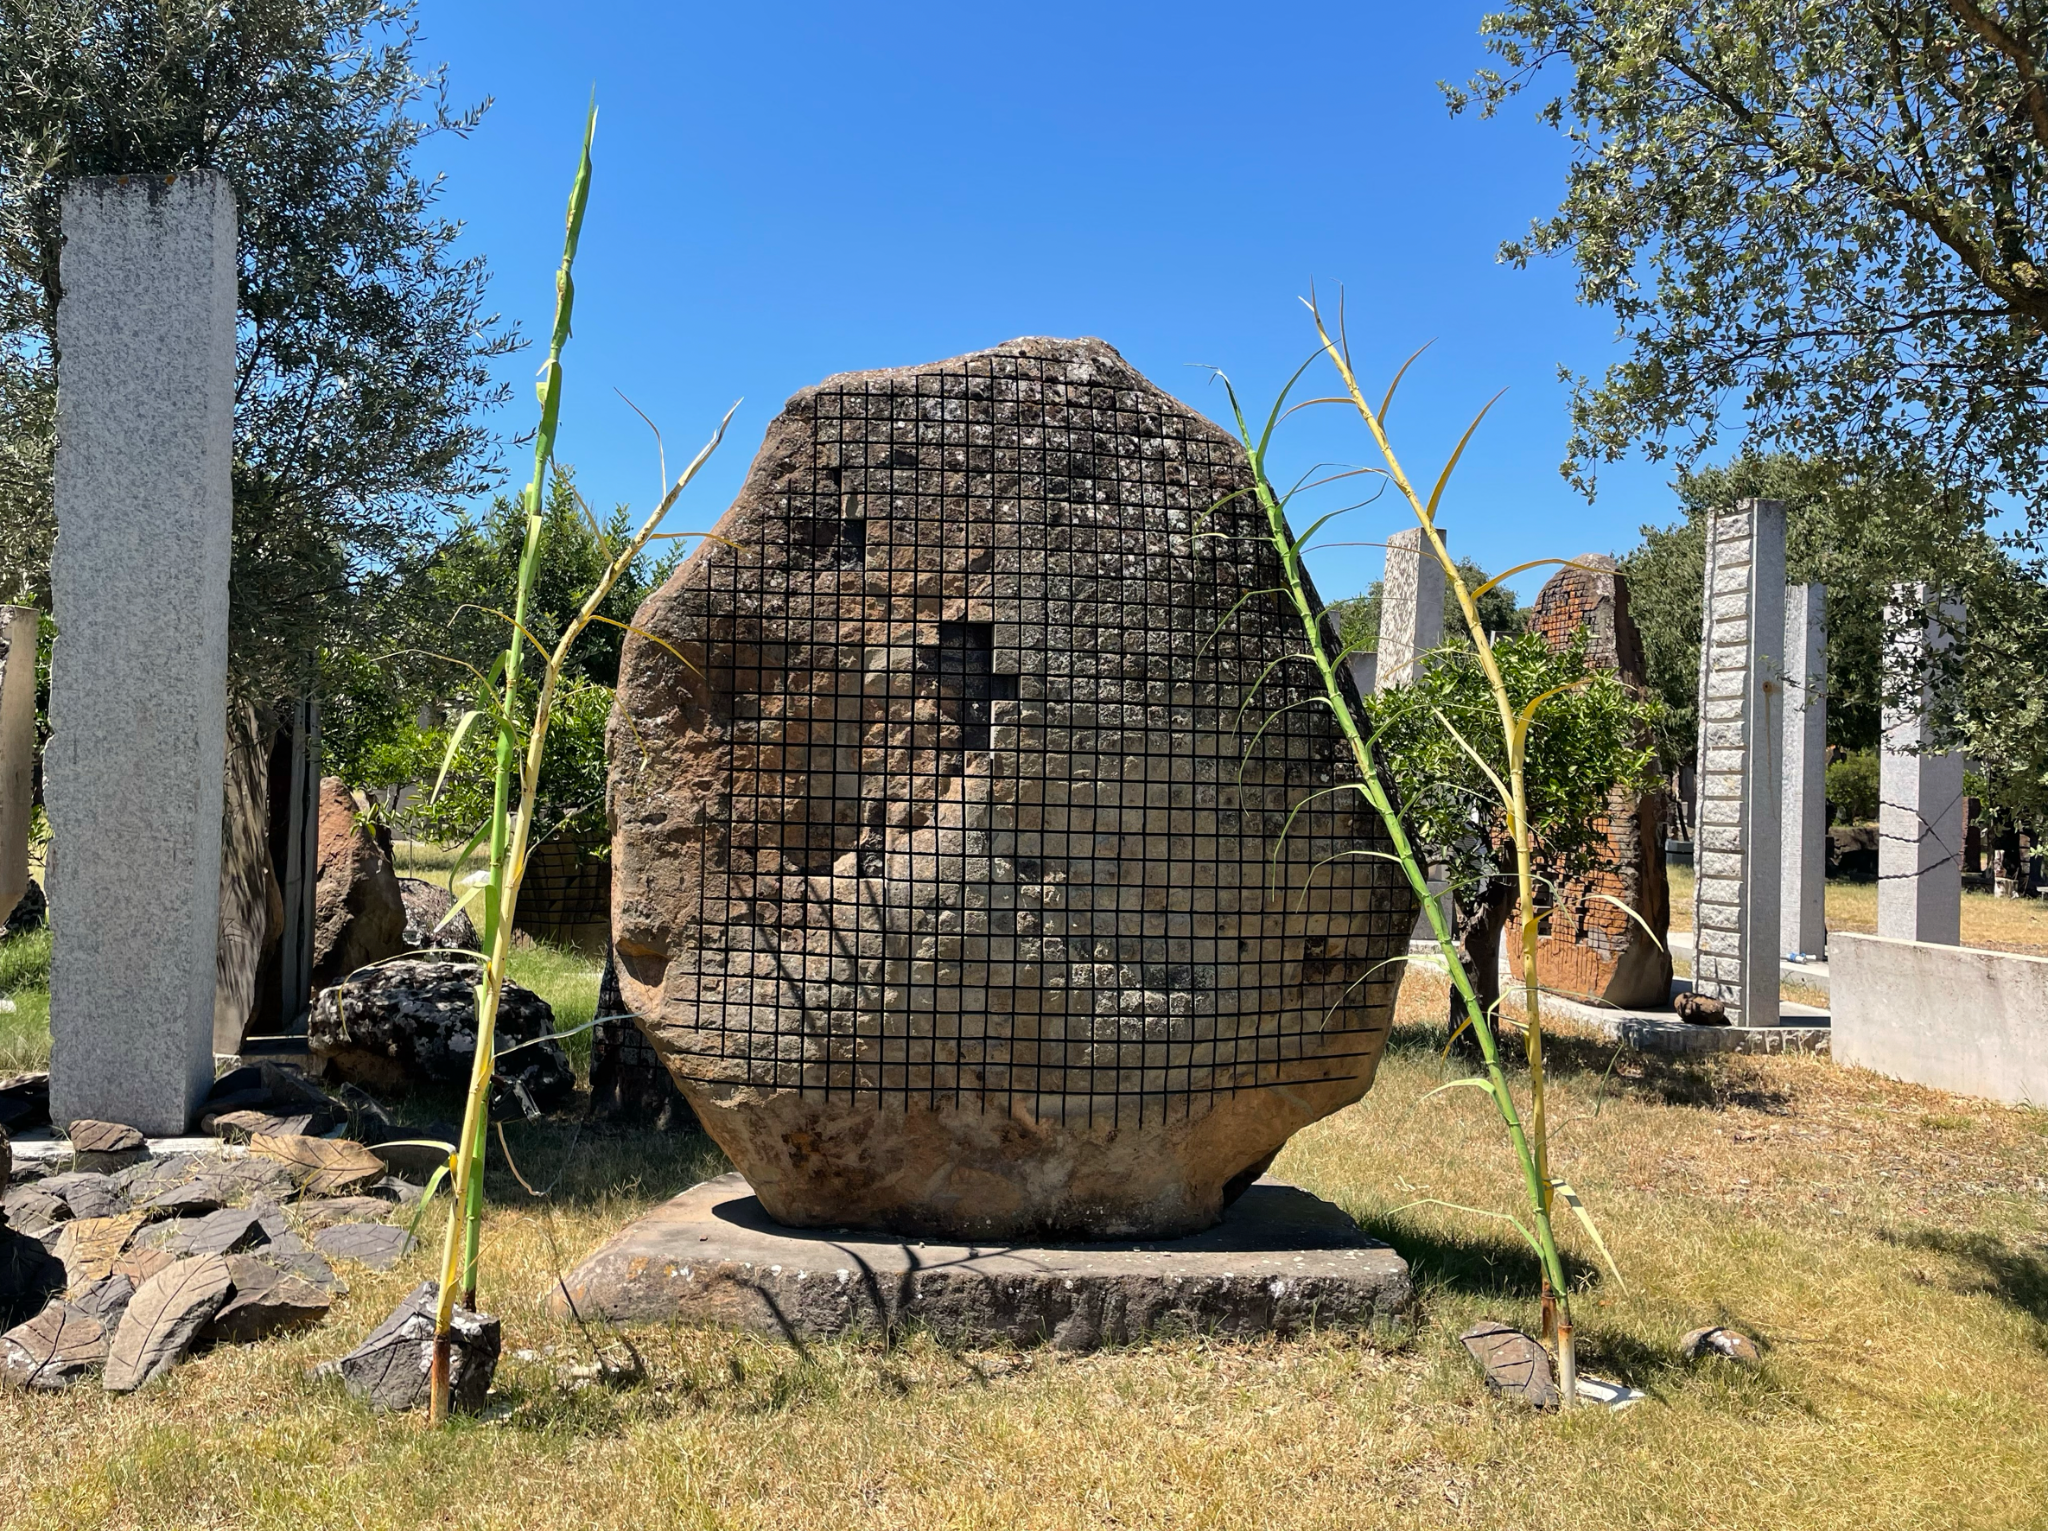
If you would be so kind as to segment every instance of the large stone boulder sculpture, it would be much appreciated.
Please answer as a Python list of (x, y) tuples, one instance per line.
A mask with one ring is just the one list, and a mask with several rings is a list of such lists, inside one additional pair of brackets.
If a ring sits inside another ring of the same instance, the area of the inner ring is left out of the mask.
[(943, 363), (834, 377), (795, 396), (773, 422), (741, 493), (709, 539), (641, 609), (626, 647), (610, 736), (615, 935), (620, 985), (699, 1117), (780, 1222), (966, 1237), (1174, 1235), (1209, 1226), (1297, 1129), (1361, 1097), (1374, 1077), (1415, 907), (1375, 817), (1354, 792), (1324, 792), (1354, 774), (1335, 721), (1314, 694), (1264, 530), (1240, 445), (1094, 340), (1024, 339)]

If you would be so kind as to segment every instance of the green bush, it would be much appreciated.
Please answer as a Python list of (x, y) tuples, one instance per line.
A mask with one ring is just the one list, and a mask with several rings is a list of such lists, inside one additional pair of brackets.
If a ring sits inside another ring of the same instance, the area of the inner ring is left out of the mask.
[(1865, 749), (1847, 753), (1828, 766), (1825, 775), (1826, 798), (1835, 816), (1847, 824), (1874, 822), (1878, 815), (1880, 798), (1878, 757), (1875, 749)]

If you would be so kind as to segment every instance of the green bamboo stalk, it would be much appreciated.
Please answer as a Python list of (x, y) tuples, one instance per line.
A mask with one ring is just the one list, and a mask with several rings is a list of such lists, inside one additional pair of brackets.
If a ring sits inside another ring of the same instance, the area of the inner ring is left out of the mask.
[[(588, 111), (580, 161), (569, 199), (564, 251), (556, 282), (557, 300), (548, 353), (538, 388), (542, 414), (535, 438), (533, 475), (523, 495), (527, 517), (512, 623), (503, 662), (503, 702), (496, 745), (489, 879), (485, 895), (483, 944), (489, 957), (477, 989), (477, 1043), (461, 1136), (451, 1175), (451, 1201), (438, 1299), (431, 1376), (429, 1423), (439, 1423), (447, 1413), (452, 1318), (459, 1278), (464, 1306), (474, 1309), (483, 1199), (483, 1164), (497, 1012), (509, 956), (511, 913), (516, 900), (530, 798), (524, 799), (516, 826), (511, 811), (511, 788), (519, 751), (514, 725), (528, 606), (540, 556), (544, 487), (558, 427), (562, 389), (561, 356), (571, 330), (574, 295), (572, 269), (588, 199), (596, 110), (594, 97)], [(536, 728), (545, 731), (545, 710), (537, 713)]]
[[(1525, 1124), (1502, 1066), (1493, 1021), (1485, 1012), (1441, 907), (1429, 888), (1426, 864), (1415, 848), (1379, 774), (1371, 745), (1346, 697), (1326, 639), (1322, 615), (1309, 595), (1302, 557), (1305, 538), (1295, 539), (1285, 519), (1286, 497), (1276, 491), (1266, 470), (1265, 453), (1286, 404), (1286, 390), (1255, 439), (1232, 394), (1236, 423), (1250, 462), (1256, 499), (1266, 517), (1268, 539), (1281, 562), (1285, 593), (1294, 607), (1325, 701), (1352, 751), (1360, 791), (1384, 823), (1398, 860), (1425, 914), (1482, 1054), (1487, 1088), (1502, 1119), (1522, 1177), (1532, 1228), (1521, 1230), (1537, 1256), (1543, 1279), (1546, 1312), (1555, 1296), (1561, 1315), (1558, 1325), (1560, 1388), (1563, 1407), (1573, 1407), (1576, 1393), (1576, 1361), (1562, 1258), (1552, 1221), (1554, 1183), (1549, 1172), (1536, 1011), (1531, 995), (1531, 1112)], [(1525, 911), (1534, 908), (1524, 774), (1526, 736), (1534, 705), (1519, 712), (1513, 707), (1470, 593), (1453, 569), (1434, 525), (1435, 501), (1457, 460), (1455, 453), (1427, 503), (1414, 493), (1384, 432), (1385, 405), (1375, 412), (1360, 393), (1347, 359), (1326, 333), (1317, 314), (1317, 331), (1344, 378), (1350, 398), (1370, 425), (1394, 480), (1415, 512), (1434, 553), (1449, 571), (1508, 735), (1511, 776), (1504, 806), (1517, 849), (1518, 880)], [(1525, 941), (1525, 976), (1533, 989), (1533, 952)], [(1533, 939), (1534, 923), (1525, 918), (1528, 935)]]

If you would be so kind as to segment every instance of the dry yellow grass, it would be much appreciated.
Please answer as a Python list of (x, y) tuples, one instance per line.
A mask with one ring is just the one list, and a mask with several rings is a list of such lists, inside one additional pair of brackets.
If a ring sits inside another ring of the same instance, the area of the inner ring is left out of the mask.
[[(369, 1417), (306, 1368), (356, 1341), (430, 1266), (423, 1253), (389, 1276), (350, 1270), (354, 1291), (312, 1335), (204, 1356), (137, 1397), (0, 1395), (0, 1524), (9, 1527), (516, 1527), (567, 1526), (1032, 1528), (1629, 1527), (1823, 1528), (2041, 1526), (2048, 1495), (2048, 1119), (1791, 1058), (1660, 1064), (1564, 1037), (1554, 1048), (1560, 1164), (1595, 1208), (1629, 1278), (1626, 1292), (1582, 1265), (1581, 1325), (1590, 1370), (1647, 1388), (1652, 1400), (1628, 1412), (1538, 1418), (1488, 1398), (1454, 1337), (1481, 1314), (1533, 1322), (1532, 1261), (1495, 1227), (1439, 1208), (1395, 1209), (1423, 1194), (1507, 1210), (1516, 1202), (1496, 1121), (1475, 1091), (1421, 1099), (1452, 1073), (1431, 1045), (1443, 993), (1418, 974), (1403, 997), (1403, 1030), (1368, 1101), (1300, 1135), (1277, 1170), (1349, 1207), (1411, 1256), (1426, 1292), (1416, 1332), (1388, 1348), (1339, 1335), (1246, 1344), (1185, 1338), (1077, 1359), (1039, 1352), (952, 1353), (922, 1337), (895, 1349), (818, 1345), (806, 1356), (767, 1342), (689, 1331), (637, 1333), (651, 1380), (630, 1390), (572, 1389), (559, 1373), (583, 1355), (581, 1338), (539, 1308), (558, 1249), (568, 1259), (718, 1163), (698, 1140), (583, 1139), (550, 1212), (494, 1179), (485, 1294), (505, 1318), (510, 1351), (493, 1414), (429, 1438), (414, 1419)], [(1714, 1321), (1747, 1329), (1769, 1347), (1760, 1373), (1682, 1363), (1674, 1345), (1683, 1330)], [(554, 1127), (517, 1145), (529, 1178), (553, 1176), (568, 1135)]]
[[(1962, 894), (1961, 932), (1963, 945), (2035, 955), (2048, 955), (2048, 899), (2002, 899), (1971, 890)], [(1875, 933), (1877, 884), (1830, 881), (1825, 889), (1825, 918), (1828, 929), (1857, 933)], [(1671, 869), (1671, 929), (1691, 930), (1693, 875), (1688, 869)]]

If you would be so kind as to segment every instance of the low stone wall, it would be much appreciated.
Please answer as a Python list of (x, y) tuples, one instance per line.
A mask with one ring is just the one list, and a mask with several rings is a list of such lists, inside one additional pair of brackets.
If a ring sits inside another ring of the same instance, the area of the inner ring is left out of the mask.
[(1949, 1091), (2013, 1103), (2048, 1105), (2048, 959), (1971, 948), (1835, 933), (1829, 937), (1834, 1057), (1840, 1062)]

